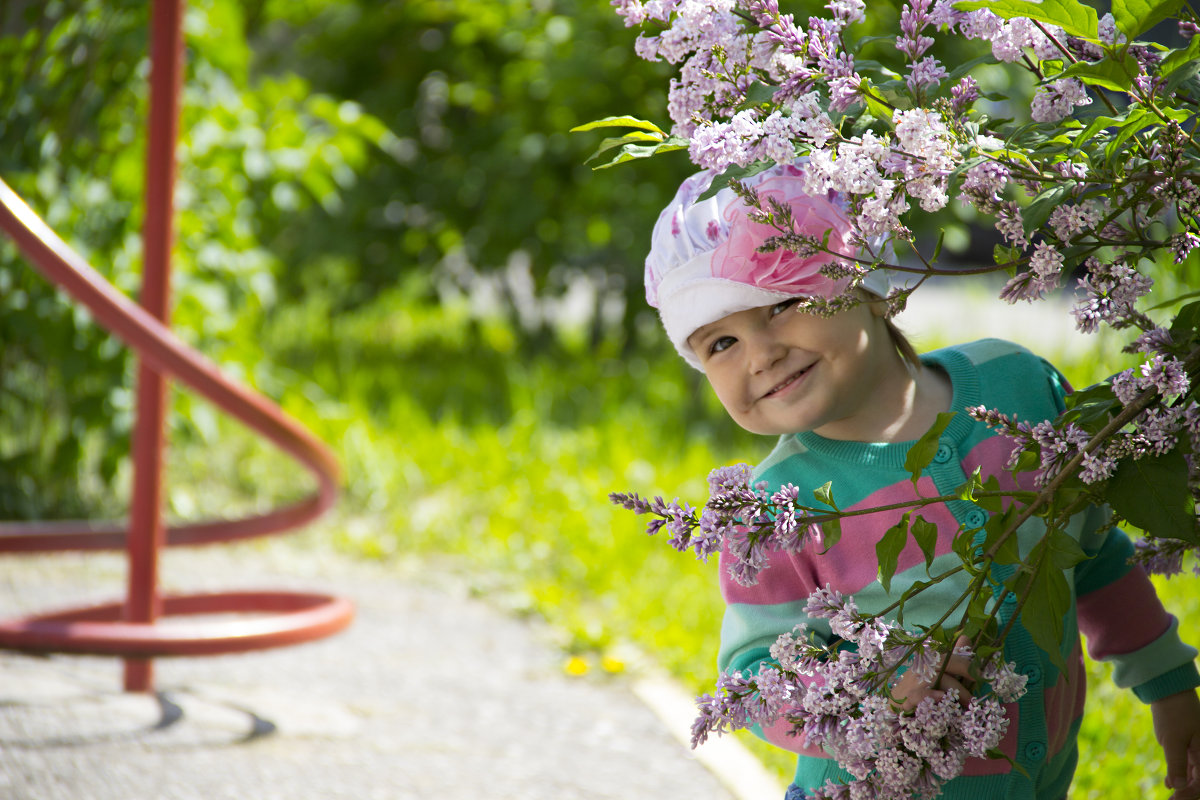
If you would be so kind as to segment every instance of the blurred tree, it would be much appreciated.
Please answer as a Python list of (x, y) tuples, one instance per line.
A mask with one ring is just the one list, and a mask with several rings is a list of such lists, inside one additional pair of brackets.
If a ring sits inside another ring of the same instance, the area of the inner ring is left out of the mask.
[[(653, 222), (678, 182), (692, 170), (684, 154), (596, 176), (584, 162), (599, 138), (567, 133), (572, 126), (603, 116), (631, 112), (664, 121), (669, 65), (645, 63), (633, 54), (633, 37), (607, 4), (588, 0), (408, 0), (383, 4), (370, 0), (258, 0), (247, 14), (255, 49), (265, 70), (302, 74), (319, 90), (358, 102), (396, 134), (388, 149), (394, 160), (378, 158), (363, 180), (344, 198), (349, 210), (336, 221), (317, 219), (319, 208), (289, 218), (270, 245), (294, 268), (280, 284), (283, 291), (303, 292), (338, 282), (335, 293), (348, 305), (364, 302), (402, 275), (431, 275), (438, 267), (457, 273), (487, 272), (528, 263), (537, 289), (561, 289), (571, 270), (584, 270), (624, 288), (628, 295), (627, 318), (641, 310), (641, 267)], [(306, 255), (341, 251), (342, 260), (335, 269)]]
[[(187, 73), (180, 141), (174, 325), (181, 335), (221, 361), (245, 364), (245, 377), (254, 383), (260, 354), (254, 333), (275, 296), (276, 257), (261, 245), (271, 218), (315, 204), (336, 215), (338, 195), (366, 165), (366, 152), (381, 145), (387, 129), (353, 105), (315, 93), (295, 75), (253, 80), (240, 3), (233, 0), (192, 2), (186, 18)], [(0, 3), (0, 174), (52, 227), (119, 288), (134, 296), (140, 283), (148, 6), (143, 0), (56, 0)], [(131, 410), (129, 357), (122, 347), (22, 261), (11, 243), (0, 239), (0, 519), (74, 515), (91, 503), (114, 513), (113, 480), (128, 451)]]

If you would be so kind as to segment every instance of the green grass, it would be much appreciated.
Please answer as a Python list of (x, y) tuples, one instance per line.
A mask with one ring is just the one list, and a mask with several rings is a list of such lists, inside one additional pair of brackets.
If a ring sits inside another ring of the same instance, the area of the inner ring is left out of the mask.
[[(721, 413), (699, 379), (661, 346), (603, 344), (594, 358), (577, 343), (547, 340), (541, 350), (526, 350), (502, 321), (473, 321), (458, 309), (429, 309), (386, 300), (367, 312), (330, 319), (318, 301), (288, 312), (263, 334), (284, 369), (260, 382), (303, 387), (287, 394), (286, 405), (338, 449), (346, 470), (347, 494), (333, 520), (341, 546), (365, 557), (449, 558), (476, 576), (476, 584), (515, 612), (541, 615), (560, 633), (565, 651), (597, 663), (633, 651), (645, 654), (695, 692), (711, 690), (722, 610), (714, 564), (703, 564), (642, 533), (642, 520), (608, 503), (608, 492), (629, 490), (704, 502), (706, 474), (715, 465), (762, 457), (771, 442), (737, 432)], [(1114, 690), (1103, 666), (1089, 663), (1090, 696), (1074, 799), (1139, 796), (1151, 800), (1167, 797), (1147, 711), (1128, 693)], [(281, 467), (282, 458), (220, 423), (193, 427), (174, 462), (177, 512), (215, 503), (236, 505), (268, 493), (293, 493), (295, 468)], [(1163, 585), (1164, 597), (1181, 620), (1185, 638), (1200, 612), (1187, 577)], [(1112, 373), (1114, 364), (1082, 361), (1061, 366), (1078, 386)], [(750, 746), (782, 779), (791, 774), (793, 758), (751, 739)], [(216, 475), (211, 454), (218, 439), (227, 458)]]

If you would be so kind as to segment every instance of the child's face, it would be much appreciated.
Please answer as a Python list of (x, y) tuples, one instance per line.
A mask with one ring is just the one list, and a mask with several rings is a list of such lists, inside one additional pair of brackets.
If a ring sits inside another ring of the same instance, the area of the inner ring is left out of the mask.
[(864, 440), (880, 399), (875, 391), (882, 381), (904, 368), (889, 337), (883, 317), (873, 309), (879, 304), (863, 304), (827, 318), (795, 311), (793, 300), (733, 313), (694, 332), (687, 341), (699, 358), (709, 381), (723, 406), (738, 425), (754, 433), (776, 435), (810, 431), (835, 439)]

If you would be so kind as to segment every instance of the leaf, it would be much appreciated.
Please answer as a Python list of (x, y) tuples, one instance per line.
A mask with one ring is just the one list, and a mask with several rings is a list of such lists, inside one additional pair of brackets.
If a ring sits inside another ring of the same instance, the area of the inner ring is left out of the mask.
[(1052, 529), (1046, 533), (1047, 546), (1050, 552), (1050, 558), (1053, 566), (1061, 570), (1066, 570), (1085, 560), (1092, 558), (1084, 551), (1076, 540), (1064, 531), (1060, 529)]
[(1171, 51), (1161, 62), (1159, 68), (1159, 74), (1165, 77), (1171, 75), (1181, 68), (1192, 66), (1200, 67), (1197, 63), (1197, 59), (1200, 58), (1200, 37), (1193, 36), (1186, 48), (1182, 48)]
[(898, 565), (898, 559), (907, 542), (908, 534), (908, 527), (910, 512), (906, 512), (900, 522), (888, 529), (876, 545), (876, 552), (878, 564), (878, 578), (885, 592), (890, 592), (890, 584)]
[(1058, 184), (1038, 194), (1030, 204), (1022, 210), (1023, 227), (1027, 237), (1042, 226), (1047, 220), (1054, 209), (1061, 204), (1063, 199), (1075, 185), (1074, 180), (1062, 184)]
[(778, 87), (768, 85), (761, 82), (755, 82), (747, 89), (745, 99), (742, 104), (742, 108), (750, 107), (772, 102)]
[(1120, 62), (1110, 57), (1097, 62), (1078, 61), (1067, 68), (1057, 77), (1068, 77), (1077, 78), (1086, 84), (1095, 85), (1116, 91), (1127, 92), (1131, 89), (1133, 77), (1139, 72), (1136, 60), (1126, 52)]
[(839, 519), (832, 519), (821, 524), (822, 536), (824, 547), (822, 554), (826, 553), (840, 540), (842, 533), (841, 527)]
[(1112, 0), (1111, 10), (1118, 29), (1131, 41), (1163, 20), (1175, 14), (1182, 4), (1182, 0)]
[(1114, 511), (1122, 517), (1151, 536), (1175, 538), (1194, 544), (1200, 544), (1196, 529), (1195, 502), (1187, 486), (1188, 468), (1182, 452), (1177, 448), (1163, 455), (1123, 460), (1109, 480), (1105, 496)]
[(1130, 113), (1124, 123), (1122, 123), (1113, 139), (1107, 146), (1105, 152), (1107, 158), (1111, 158), (1121, 145), (1143, 127), (1154, 124), (1162, 124), (1157, 116), (1147, 109), (1140, 107)]
[(1074, 0), (1043, 0), (1037, 3), (1026, 0), (974, 0), (967, 2), (955, 2), (953, 7), (963, 12), (987, 8), (1004, 19), (1024, 17), (1057, 25), (1069, 34), (1090, 39), (1096, 39), (1098, 34), (1098, 19), (1095, 9)]
[(912, 481), (915, 486), (922, 472), (932, 461), (938, 449), (940, 437), (955, 416), (955, 412), (940, 412), (931, 428), (916, 442), (911, 446), (906, 456), (904, 467), (910, 472)]
[(1063, 571), (1048, 563), (1041, 563), (1031, 581), (1027, 579), (1027, 573), (1017, 573), (1015, 584), (1008, 587), (1027, 596), (1019, 618), (1036, 645), (1042, 649), (1062, 672), (1067, 672), (1061, 649), (1065, 615), (1069, 609), (1071, 596), (1070, 589)]
[(1020, 561), (1018, 536), (1014, 533), (1001, 541), (1000, 538), (1009, 527), (1015, 515), (1015, 507), (1011, 507), (1000, 515), (992, 516), (985, 525), (986, 536), (983, 546), (985, 552), (989, 552), (1000, 542), (999, 546), (993, 555), (995, 562), (1001, 564), (1014, 564)]
[(1192, 341), (1200, 331), (1200, 301), (1186, 304), (1179, 310), (1171, 324), (1170, 329), (1172, 340), (1177, 343), (1186, 343)]
[(770, 160), (760, 160), (746, 167), (742, 167), (735, 164), (728, 167), (719, 175), (714, 178), (707, 189), (697, 198), (697, 202), (713, 197), (722, 189), (727, 188), (731, 182), (755, 175), (775, 165)]
[(571, 128), (569, 132), (583, 132), (605, 127), (630, 127), (652, 132), (665, 137), (666, 133), (653, 123), (630, 116), (629, 115), (608, 117)]
[(911, 525), (910, 530), (914, 538), (924, 555), (927, 572), (931, 567), (936, 554), (937, 532), (937, 526), (918, 515)]
[(623, 145), (616, 156), (609, 161), (594, 167), (593, 170), (605, 169), (632, 160), (646, 158), (665, 152), (687, 148), (688, 141), (677, 137), (672, 137), (660, 143), (654, 144), (643, 144), (631, 143)]
[(829, 506), (834, 509), (839, 509), (833, 499), (831, 489), (832, 481), (828, 481), (820, 487), (813, 490), (814, 497), (819, 502)]
[(591, 162), (607, 151), (630, 143), (639, 144), (645, 144), (649, 142), (657, 143), (663, 141), (657, 136), (646, 132), (636, 131), (620, 137), (611, 137), (603, 139), (595, 152), (585, 160), (585, 163)]

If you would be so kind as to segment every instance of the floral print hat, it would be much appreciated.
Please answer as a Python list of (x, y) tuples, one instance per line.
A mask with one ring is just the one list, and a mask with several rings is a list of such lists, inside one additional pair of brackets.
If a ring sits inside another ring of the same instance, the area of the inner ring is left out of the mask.
[[(749, 207), (728, 187), (702, 201), (695, 200), (706, 190), (715, 174), (706, 170), (688, 178), (661, 214), (653, 230), (651, 247), (645, 263), (646, 302), (657, 309), (668, 336), (682, 357), (699, 370), (703, 367), (686, 339), (698, 328), (739, 311), (772, 304), (797, 296), (837, 297), (845, 290), (850, 278), (833, 279), (821, 274), (820, 268), (838, 258), (824, 251), (805, 257), (783, 248), (762, 254), (756, 250), (769, 237), (780, 233), (775, 227), (749, 219)], [(852, 224), (836, 193), (814, 196), (805, 191), (804, 171), (799, 165), (776, 166), (742, 181), (765, 200), (772, 197), (791, 207), (796, 232), (822, 239), (829, 230), (828, 249), (852, 259), (857, 251), (851, 243)], [(862, 287), (881, 297), (887, 296), (888, 278), (877, 268), (866, 275)]]

